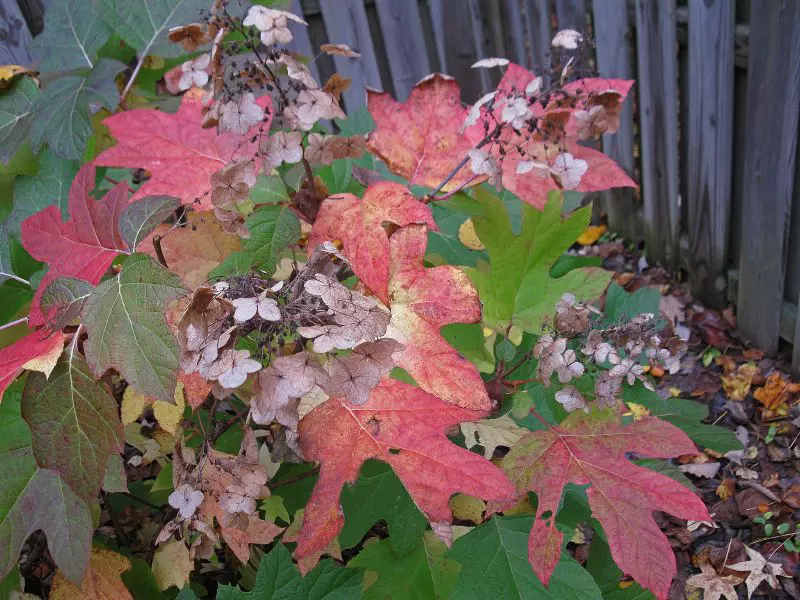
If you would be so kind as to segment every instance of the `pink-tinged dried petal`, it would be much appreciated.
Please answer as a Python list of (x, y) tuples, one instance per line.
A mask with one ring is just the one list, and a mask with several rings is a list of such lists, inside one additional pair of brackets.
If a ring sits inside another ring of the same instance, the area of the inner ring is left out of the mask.
[(133, 200), (152, 195), (166, 195), (180, 198), (182, 203), (188, 205), (198, 201), (194, 207), (200, 210), (210, 210), (212, 206), (209, 192), (212, 188), (211, 176), (237, 158), (250, 158), (256, 153), (257, 143), (250, 142), (248, 138), (257, 134), (261, 125), (268, 130), (271, 119), (272, 105), (270, 97), (265, 95), (257, 99), (257, 104), (268, 111), (268, 116), (261, 124), (253, 127), (245, 136), (230, 134), (218, 135), (214, 128), (204, 129), (200, 126), (203, 118), (201, 101), (192, 93), (183, 96), (179, 110), (174, 114), (152, 109), (137, 109), (118, 113), (104, 120), (118, 144), (99, 155), (94, 161), (95, 166), (146, 168), (152, 175), (133, 196)]
[(433, 230), (438, 230), (429, 207), (412, 196), (406, 187), (394, 182), (381, 182), (369, 186), (361, 199), (351, 194), (343, 194), (327, 198), (322, 204), (308, 244), (311, 249), (326, 241), (340, 240), (343, 245), (342, 251), (352, 266), (355, 273), (385, 305), (388, 301), (388, 275), (389, 239), (381, 224), (386, 222), (401, 226), (417, 223), (425, 223)]
[(354, 406), (340, 399), (330, 399), (313, 410), (301, 421), (299, 428), (302, 450), (307, 459), (321, 462), (320, 476), (306, 508), (296, 554), (298, 560), (319, 553), (340, 531), (344, 523), (339, 504), (339, 498), (343, 484), (355, 481), (363, 463), (372, 457), (390, 464), (418, 506), (431, 522), (439, 523), (453, 520), (449, 500), (453, 493), (461, 492), (487, 500), (505, 501), (514, 496), (513, 488), (500, 470), (487, 460), (450, 442), (444, 432), (460, 422), (477, 419), (478, 414), (442, 401), (415, 387), (390, 379), (385, 379), (373, 390), (368, 402), (362, 406)]
[(695, 445), (679, 428), (655, 418), (645, 418), (622, 427), (608, 411), (587, 416), (580, 413), (571, 414), (557, 427), (529, 433), (518, 442), (503, 461), (503, 468), (521, 493), (532, 491), (538, 495), (537, 515), (529, 539), (529, 559), (539, 579), (546, 585), (561, 555), (562, 533), (557, 530), (555, 517), (564, 487), (567, 483), (590, 486), (587, 491), (590, 507), (606, 533), (613, 558), (621, 569), (660, 598), (666, 598), (676, 569), (674, 554), (668, 540), (653, 519), (653, 511), (660, 510), (684, 519), (709, 520), (710, 516), (703, 502), (686, 488), (668, 477), (630, 462), (625, 456), (629, 452), (656, 459), (697, 453)]
[[(414, 86), (406, 103), (400, 103), (386, 93), (367, 90), (368, 107), (377, 127), (368, 137), (367, 147), (384, 161), (392, 172), (401, 175), (411, 183), (435, 188), (474, 145), (460, 131), (469, 111), (461, 105), (459, 86), (454, 79), (440, 74), (433, 74)], [(443, 189), (447, 191), (460, 186), (473, 177), (469, 171), (462, 169)], [(482, 180), (476, 179), (473, 185)]]
[(391, 252), (390, 279), (388, 289), (392, 317), (386, 335), (398, 341), (406, 347), (392, 356), (398, 365), (408, 371), (422, 389), (446, 401), (467, 409), (488, 412), (492, 406), (483, 382), (475, 367), (446, 342), (440, 333), (441, 326), (453, 323), (475, 323), (481, 320), (481, 310), (477, 292), (465, 273), (454, 266), (441, 266), (429, 269), (424, 267), (423, 260), (427, 243), (427, 231), (423, 225), (410, 225), (397, 231), (390, 239)]
[(11, 345), (0, 349), (0, 401), (5, 390), (24, 369), (35, 370), (42, 372), (49, 376), (63, 350), (65, 338), (61, 331), (57, 331), (48, 336), (44, 331), (32, 331), (27, 335), (21, 338)]
[(60, 277), (75, 277), (96, 286), (118, 254), (129, 251), (119, 232), (118, 225), (122, 212), (128, 205), (129, 187), (123, 183), (116, 184), (99, 202), (90, 196), (95, 184), (95, 167), (89, 163), (79, 171), (70, 188), (68, 203), (69, 221), (63, 222), (59, 207), (51, 206), (27, 218), (21, 225), (21, 241), (26, 250), (36, 259), (49, 265), (48, 271), (39, 284), (31, 305), (29, 323), (30, 327), (44, 324), (46, 320), (40, 309), (41, 296), (49, 284)]

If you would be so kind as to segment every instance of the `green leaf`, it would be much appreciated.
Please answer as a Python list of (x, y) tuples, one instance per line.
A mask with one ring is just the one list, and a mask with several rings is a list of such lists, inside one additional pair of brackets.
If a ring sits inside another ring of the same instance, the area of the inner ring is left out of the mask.
[(43, 530), (48, 540), (48, 548), (59, 568), (74, 582), (80, 583), (88, 561), (93, 531), (91, 512), (88, 505), (76, 495), (54, 471), (37, 467), (33, 452), (30, 430), (21, 416), (22, 380), (7, 388), (0, 404), (0, 578), (16, 566), (22, 545), (31, 533), (38, 529)]
[[(131, 564), (131, 568), (121, 574), (121, 578), (135, 600), (167, 600), (167, 597), (161, 592), (153, 574), (150, 565), (142, 559), (137, 557), (129, 557)], [(196, 599), (196, 596), (183, 596), (187, 600), (190, 598)]]
[(360, 135), (364, 135), (369, 133), (375, 129), (376, 125), (366, 105), (363, 105), (354, 112), (348, 115), (346, 119), (338, 119), (335, 121), (340, 130), (340, 135), (345, 136)]
[(345, 550), (357, 545), (376, 522), (382, 519), (387, 522), (389, 530), (388, 545), (396, 555), (403, 556), (419, 544), (427, 525), (427, 521), (416, 506), (406, 490), (391, 468), (384, 463), (370, 460), (363, 465), (359, 478), (354, 485), (343, 487), (340, 500), (345, 519), (345, 524), (339, 536), (340, 545)]
[(495, 358), (490, 348), (487, 347), (481, 324), (449, 324), (441, 328), (441, 333), (450, 345), (476, 366), (479, 371), (485, 373), (493, 373), (495, 368)]
[(515, 517), (494, 517), (455, 542), (448, 556), (458, 561), (462, 568), (452, 596), (452, 600), (539, 599), (596, 599), (600, 597), (600, 591), (589, 573), (568, 554), (563, 553), (547, 588), (539, 581), (528, 561), (528, 539), (533, 520), (532, 516)]
[(334, 160), (330, 165), (325, 166), (318, 170), (315, 174), (322, 179), (328, 189), (328, 194), (345, 193), (352, 193), (356, 194), (360, 193), (363, 188), (352, 176), (353, 161), (349, 159)]
[(253, 259), (250, 253), (243, 251), (236, 251), (228, 255), (223, 262), (210, 271), (208, 276), (209, 280), (244, 275), (248, 273), (253, 265)]
[(291, 517), (285, 507), (283, 499), (279, 496), (275, 495), (271, 495), (262, 502), (260, 507), (264, 514), (264, 519), (268, 521), (273, 522), (279, 518), (288, 525), (291, 521)]
[(152, 55), (167, 57), (177, 57), (185, 52), (180, 45), (169, 42), (167, 36), (169, 28), (200, 20), (202, 9), (208, 10), (210, 4), (205, 0), (102, 0), (100, 10), (107, 24), (129, 45), (137, 50), (141, 56)]
[(457, 198), (435, 202), (430, 205), (436, 223), (440, 231), (428, 231), (428, 244), (426, 254), (430, 256), (438, 255), (448, 264), (472, 266), (476, 265), (479, 259), (486, 261), (488, 257), (485, 251), (472, 250), (463, 245), (459, 239), (459, 229), (469, 216), (457, 210)]
[(489, 264), (481, 262), (474, 268), (465, 269), (478, 290), (483, 304), (485, 321), (492, 327), (503, 330), (511, 323), (527, 331), (539, 332), (544, 318), (554, 313), (555, 305), (565, 292), (573, 292), (579, 300), (592, 300), (602, 293), (611, 277), (609, 272), (593, 268), (574, 269), (557, 279), (551, 277), (550, 270), (554, 263), (582, 232), (590, 218), (590, 207), (583, 208), (562, 220), (560, 196), (552, 193), (542, 213), (527, 204), (522, 207), (522, 227), (520, 235), (514, 235), (511, 223), (503, 201), (482, 188), (475, 190), (475, 213), (472, 217), (476, 231), (489, 256)]
[(6, 91), (0, 95), (0, 160), (6, 165), (17, 152), (21, 145), (28, 139), (31, 126), (33, 122), (33, 107), (39, 92), (37, 85), (29, 77), (22, 77), (10, 91)]
[(113, 493), (121, 493), (128, 492), (127, 483), (127, 478), (124, 463), (120, 454), (110, 454), (108, 458), (102, 486), (103, 491)]
[(92, 68), (98, 51), (106, 42), (111, 34), (111, 30), (101, 19), (91, 0), (62, 0), (52, 4), (45, 13), (44, 30), (30, 43), (30, 49), (39, 61), (39, 71), (68, 71), (81, 68)]
[(119, 231), (129, 250), (133, 252), (140, 241), (146, 237), (157, 226), (174, 213), (180, 206), (180, 199), (168, 196), (148, 196), (128, 205), (123, 211), (120, 217)]
[(174, 393), (179, 365), (179, 351), (176, 341), (166, 323), (165, 313), (168, 302), (186, 293), (178, 277), (162, 267), (145, 254), (133, 254), (125, 262), (121, 273), (97, 286), (87, 300), (83, 310), (83, 322), (90, 334), (85, 349), (88, 365), (98, 377), (110, 368), (114, 368), (132, 385), (144, 394), (174, 404)]
[(0, 599), (6, 600), (10, 600), (12, 592), (22, 592), (22, 579), (18, 568), (14, 567), (7, 575), (0, 580)]
[(565, 254), (558, 258), (550, 270), (550, 276), (553, 278), (558, 278), (563, 276), (574, 269), (586, 267), (602, 267), (603, 263), (603, 258), (596, 256), (580, 256)]
[(0, 225), (0, 284), (4, 283), (7, 279), (20, 280), (13, 270), (11, 260), (9, 239), (6, 224), (4, 223)]
[(124, 444), (124, 436), (117, 405), (105, 383), (95, 381), (82, 357), (74, 351), (74, 343), (63, 354), (49, 378), (38, 372), (33, 372), (28, 376), (22, 399), (22, 415), (31, 430), (33, 452), (39, 466), (55, 470), (74, 492), (88, 503), (94, 500), (101, 488), (110, 455), (121, 452)]
[(114, 79), (119, 72), (125, 68), (124, 64), (106, 59), (101, 59), (87, 77), (77, 76), (69, 76), (58, 79), (46, 87), (36, 99), (34, 105), (35, 119), (30, 128), (30, 139), (33, 146), (37, 148), (46, 143), (55, 155), (70, 159), (81, 159), (92, 132), (89, 111), (89, 105), (102, 106), (115, 110), (119, 100), (119, 94)]
[(13, 209), (8, 221), (9, 233), (18, 237), (20, 230), (20, 224), (28, 217), (52, 205), (59, 207), (63, 218), (67, 217), (68, 194), (72, 181), (77, 173), (79, 166), (78, 162), (59, 158), (52, 154), (49, 150), (44, 150), (39, 157), (39, 172), (32, 176), (19, 176), (15, 182), (13, 192)]
[(276, 600), (280, 599), (327, 600), (343, 600), (361, 597), (360, 573), (341, 568), (331, 560), (321, 561), (318, 566), (302, 578), (292, 562), (291, 556), (284, 545), (278, 543), (272, 551), (262, 557), (259, 564), (254, 587), (251, 591), (245, 592), (233, 586), (223, 585), (219, 586), (216, 600)]
[(389, 598), (393, 600), (449, 598), (458, 575), (459, 565), (445, 557), (446, 546), (429, 530), (423, 538), (410, 552), (403, 556), (397, 555), (391, 548), (390, 540), (383, 539), (365, 546), (363, 550), (348, 563), (348, 568), (361, 568), (376, 572), (377, 578), (364, 592), (364, 599), (375, 600)]
[(697, 493), (697, 489), (688, 477), (675, 465), (664, 460), (654, 459), (640, 459), (633, 461), (634, 463), (667, 476), (685, 486), (693, 492)]
[(631, 402), (643, 405), (650, 410), (651, 415), (662, 419), (680, 428), (701, 448), (708, 448), (723, 453), (734, 450), (741, 450), (742, 446), (733, 432), (723, 427), (701, 423), (702, 420), (708, 417), (708, 408), (701, 402), (676, 398), (662, 399), (654, 392), (646, 389), (638, 382), (634, 387), (626, 386), (623, 392), (624, 402)]
[(246, 225), (251, 234), (249, 238), (243, 241), (245, 250), (254, 264), (270, 274), (274, 272), (280, 252), (298, 239), (300, 235), (300, 224), (298, 219), (290, 209), (288, 205), (263, 206), (252, 213), (246, 220)]
[(614, 324), (624, 321), (628, 321), (640, 314), (645, 313), (660, 315), (660, 293), (657, 287), (642, 287), (632, 293), (628, 293), (620, 286), (614, 282), (609, 287), (606, 298), (604, 314), (606, 324)]
[(44, 291), (40, 300), (43, 313), (48, 316), (49, 322), (53, 329), (60, 329), (76, 320), (80, 315), (86, 300), (93, 290), (92, 286), (86, 282), (77, 278), (61, 277), (51, 282)]
[(250, 191), (249, 198), (255, 204), (280, 203), (288, 203), (290, 200), (286, 189), (280, 177), (276, 177), (260, 175), (257, 179), (255, 185)]
[(617, 566), (610, 553), (607, 541), (600, 530), (592, 539), (586, 568), (593, 577), (601, 592), (603, 600), (655, 600), (655, 596), (635, 582), (627, 581), (625, 587), (619, 586), (623, 579), (623, 573)]

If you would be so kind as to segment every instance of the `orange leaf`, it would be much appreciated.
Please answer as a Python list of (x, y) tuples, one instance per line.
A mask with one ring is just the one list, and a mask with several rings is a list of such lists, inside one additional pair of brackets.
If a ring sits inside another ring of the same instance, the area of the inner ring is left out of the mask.
[[(466, 155), (473, 146), (472, 142), (460, 132), (468, 112), (461, 104), (459, 87), (455, 80), (447, 76), (437, 73), (427, 77), (415, 85), (405, 103), (399, 103), (387, 93), (367, 90), (368, 108), (378, 127), (369, 135), (367, 143), (368, 149), (382, 159), (392, 172), (402, 176), (412, 184), (435, 188)], [(468, 168), (463, 168), (442, 190), (453, 190), (474, 177)], [(480, 183), (481, 179), (476, 179), (474, 184)]]
[(783, 378), (779, 372), (774, 372), (768, 377), (765, 385), (754, 392), (753, 397), (768, 410), (776, 410), (787, 402), (792, 395), (800, 392), (800, 384), (790, 384)]
[(131, 569), (131, 563), (127, 558), (109, 550), (93, 547), (88, 567), (80, 588), (76, 587), (59, 569), (55, 574), (50, 595), (51, 600), (134, 600), (121, 578), (121, 574)]
[(53, 369), (64, 347), (64, 336), (59, 330), (48, 336), (42, 331), (32, 331), (27, 335), (19, 339), (15, 343), (0, 350), (0, 401), (5, 390), (24, 369), (37, 370), (48, 376)]
[(747, 363), (739, 366), (736, 372), (721, 376), (722, 385), (724, 390), (731, 400), (738, 401), (743, 401), (750, 390), (753, 378), (760, 373), (760, 369), (751, 363)]
[(103, 122), (118, 141), (116, 146), (105, 151), (95, 159), (94, 164), (100, 166), (144, 168), (152, 174), (133, 196), (133, 200), (152, 195), (164, 195), (180, 198), (183, 204), (191, 205), (197, 200), (199, 209), (212, 209), (210, 195), (212, 174), (220, 170), (237, 158), (250, 159), (256, 154), (257, 143), (248, 139), (258, 134), (260, 126), (267, 132), (271, 119), (271, 99), (266, 95), (258, 98), (257, 103), (268, 112), (266, 119), (252, 128), (246, 135), (218, 134), (214, 128), (201, 128), (203, 106), (197, 95), (185, 94), (177, 112), (173, 114), (153, 109), (138, 109), (116, 113)]
[(367, 403), (358, 407), (338, 398), (330, 399), (313, 410), (300, 422), (299, 431), (302, 449), (307, 458), (321, 462), (320, 476), (305, 511), (296, 554), (300, 564), (309, 567), (302, 559), (320, 552), (340, 533), (344, 521), (338, 501), (343, 485), (356, 480), (361, 466), (367, 459), (377, 459), (390, 464), (417, 505), (432, 523), (452, 521), (449, 499), (457, 491), (487, 500), (505, 501), (513, 497), (513, 489), (503, 473), (489, 461), (450, 442), (444, 433), (451, 427), (478, 417), (476, 413), (445, 402), (417, 388), (392, 379), (384, 379), (373, 391)]

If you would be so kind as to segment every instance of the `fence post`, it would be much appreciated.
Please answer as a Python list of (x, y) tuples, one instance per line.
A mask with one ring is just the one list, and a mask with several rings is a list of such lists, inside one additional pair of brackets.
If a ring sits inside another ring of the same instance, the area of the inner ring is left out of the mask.
[[(612, 78), (631, 79), (631, 46), (629, 38), (629, 19), (626, 0), (593, 0), (593, 17), (598, 73), (602, 76)], [(603, 194), (603, 204), (608, 216), (609, 225), (612, 229), (632, 240), (640, 235), (637, 220), (636, 192), (629, 188), (621, 188)], [(633, 99), (629, 98), (624, 104), (620, 117), (620, 128), (615, 134), (603, 136), (603, 151), (623, 167), (630, 176), (634, 176), (635, 166), (634, 152)], [(634, 86), (632, 93), (637, 93), (637, 86)]]
[(337, 72), (353, 81), (350, 86), (343, 94), (346, 108), (350, 113), (365, 103), (364, 87), (381, 88), (381, 80), (365, 8), (362, 0), (320, 0), (320, 7), (328, 38), (331, 43), (342, 43), (361, 53), (361, 58), (355, 59), (339, 56), (333, 57)]
[(752, 2), (750, 22), (743, 212), (744, 227), (739, 267), (738, 310), (738, 325), (742, 332), (755, 344), (768, 352), (777, 351), (784, 286), (788, 238), (795, 172), (795, 159), (798, 140), (798, 107), (800, 103), (800, 1)]
[(399, 101), (405, 101), (415, 83), (430, 73), (430, 68), (417, 0), (376, 0), (379, 21), (396, 97)]
[(687, 206), (689, 250), (685, 258), (692, 290), (707, 303), (719, 308), (724, 306), (728, 240), (732, 185), (733, 98), (734, 54), (734, 4), (727, 0), (706, 0), (689, 3), (688, 98), (688, 121), (686, 127), (688, 142), (687, 179)]
[(638, 85), (640, 112), (642, 190), (644, 210), (644, 231), (648, 255), (668, 267), (673, 267), (677, 258), (679, 213), (678, 191), (677, 50), (675, 14), (675, 0), (664, 0), (656, 2), (649, 0), (636, 0), (637, 49), (638, 59)]

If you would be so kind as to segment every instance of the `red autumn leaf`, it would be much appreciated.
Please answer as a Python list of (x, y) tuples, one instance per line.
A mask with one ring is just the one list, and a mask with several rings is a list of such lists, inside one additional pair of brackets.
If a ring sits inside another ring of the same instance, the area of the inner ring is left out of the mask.
[(337, 239), (342, 242), (344, 252), (350, 261), (355, 273), (381, 301), (388, 304), (389, 239), (381, 224), (388, 222), (400, 226), (416, 223), (426, 223), (432, 230), (437, 230), (430, 208), (412, 196), (406, 187), (394, 182), (379, 182), (368, 187), (362, 199), (352, 194), (341, 194), (326, 199), (322, 204), (313, 228), (309, 243), (311, 249), (325, 241)]
[[(596, 192), (618, 187), (636, 187), (635, 183), (617, 163), (601, 152), (567, 139), (565, 143), (565, 150), (578, 159), (586, 161), (588, 168), (575, 191), (582, 192)], [(503, 169), (502, 182), (504, 187), (524, 201), (540, 210), (545, 206), (549, 191), (561, 189), (549, 173), (541, 173), (536, 170), (523, 174), (517, 174), (516, 169), (521, 159), (508, 153), (502, 163)], [(544, 142), (528, 145), (528, 151), (536, 156), (539, 161), (550, 165), (562, 150), (553, 146), (545, 147)]]
[(697, 453), (694, 443), (677, 427), (655, 418), (645, 418), (623, 427), (608, 413), (595, 412), (588, 416), (572, 413), (557, 427), (529, 433), (517, 443), (503, 461), (503, 468), (521, 493), (532, 491), (538, 495), (537, 515), (529, 538), (529, 559), (538, 577), (547, 585), (561, 554), (563, 534), (556, 529), (555, 519), (564, 486), (568, 483), (590, 486), (586, 492), (593, 515), (601, 524), (607, 536), (612, 556), (621, 569), (660, 598), (666, 598), (676, 567), (674, 554), (667, 539), (653, 519), (652, 511), (663, 511), (684, 519), (709, 521), (710, 517), (702, 501), (681, 484), (668, 477), (630, 462), (626, 457), (627, 451), (655, 459)]
[(166, 195), (180, 198), (183, 204), (191, 204), (198, 199), (198, 210), (209, 210), (213, 208), (210, 197), (211, 175), (238, 158), (251, 158), (257, 151), (257, 143), (247, 139), (258, 134), (260, 126), (268, 132), (272, 112), (270, 97), (265, 95), (258, 99), (258, 104), (269, 111), (265, 121), (255, 126), (244, 136), (229, 134), (218, 135), (214, 128), (201, 128), (202, 104), (196, 94), (188, 93), (183, 96), (178, 112), (172, 114), (153, 109), (137, 109), (118, 113), (103, 120), (119, 143), (98, 156), (93, 163), (99, 166), (146, 168), (152, 175), (133, 196), (133, 200), (152, 195)]
[(212, 383), (207, 381), (197, 373), (188, 374), (180, 370), (178, 377), (178, 381), (183, 384), (185, 397), (188, 404), (195, 410), (204, 403), (213, 387)]
[[(378, 127), (368, 137), (367, 147), (387, 164), (391, 171), (406, 178), (410, 183), (435, 188), (466, 155), (472, 147), (470, 140), (460, 133), (468, 111), (461, 104), (459, 87), (455, 80), (444, 75), (436, 73), (427, 77), (415, 85), (405, 103), (399, 103), (387, 93), (368, 90), (367, 94), (368, 108)], [(447, 191), (459, 187), (474, 176), (468, 169), (462, 169), (443, 189)]]
[(117, 255), (128, 250), (118, 228), (121, 213), (128, 204), (128, 186), (123, 183), (117, 184), (98, 202), (89, 195), (95, 184), (95, 167), (88, 163), (78, 173), (71, 185), (68, 202), (69, 221), (62, 221), (61, 212), (57, 206), (51, 206), (27, 218), (21, 225), (21, 241), (26, 250), (36, 259), (49, 264), (49, 270), (40, 282), (30, 308), (29, 326), (39, 326), (46, 322), (40, 307), (41, 296), (49, 284), (60, 277), (72, 277), (84, 280), (93, 285), (97, 285)]
[(343, 485), (356, 480), (362, 464), (371, 457), (390, 464), (419, 508), (432, 523), (450, 522), (453, 518), (448, 500), (457, 491), (488, 500), (503, 501), (514, 496), (514, 490), (502, 472), (489, 461), (450, 442), (444, 432), (461, 422), (475, 420), (476, 413), (442, 401), (417, 388), (392, 379), (384, 379), (373, 391), (367, 403), (362, 406), (355, 406), (341, 399), (330, 399), (310, 412), (300, 423), (299, 430), (302, 449), (306, 457), (321, 462), (320, 475), (305, 511), (296, 554), (299, 560), (319, 552), (341, 531), (344, 521), (338, 501)]
[(19, 339), (15, 343), (0, 350), (0, 401), (5, 390), (24, 369), (41, 371), (47, 375), (52, 371), (63, 349), (65, 337), (60, 330), (48, 336), (44, 331), (33, 331), (24, 337)]
[[(503, 147), (507, 150), (518, 145), (524, 147), (528, 158), (546, 165), (552, 165), (559, 154), (567, 151), (575, 158), (586, 162), (588, 168), (575, 190), (579, 192), (596, 192), (618, 187), (636, 187), (635, 183), (621, 167), (603, 153), (579, 144), (577, 137), (577, 125), (571, 114), (579, 110), (588, 109), (600, 94), (616, 92), (615, 102), (622, 103), (634, 82), (629, 80), (586, 78), (569, 83), (562, 89), (575, 98), (573, 102), (566, 102), (563, 95), (554, 96), (545, 109), (537, 102), (530, 107), (534, 115), (541, 118), (551, 114), (558, 120), (569, 118), (564, 126), (566, 138), (560, 143), (545, 139), (541, 133), (517, 134), (508, 128), (502, 133)], [(561, 189), (549, 171), (534, 169), (522, 174), (517, 173), (517, 167), (523, 159), (517, 152), (509, 151), (501, 156), (497, 143), (488, 146), (490, 153), (500, 160), (502, 168), (502, 185), (524, 201), (541, 210), (546, 204), (548, 191)], [(523, 93), (527, 85), (535, 78), (535, 74), (520, 66), (512, 63), (508, 67), (498, 87), (498, 98)], [(464, 132), (474, 146), (485, 137), (484, 121), (488, 120), (491, 127), (502, 119), (503, 103), (497, 101), (491, 118), (483, 108), (483, 118)]]
[(466, 409), (487, 412), (493, 407), (483, 382), (475, 367), (446, 342), (440, 333), (441, 326), (453, 323), (475, 323), (481, 320), (481, 309), (477, 291), (463, 271), (456, 267), (447, 265), (426, 269), (423, 260), (427, 242), (427, 231), (423, 225), (411, 225), (398, 230), (390, 239), (390, 259), (388, 289), (391, 318), (387, 333), (406, 347), (392, 356), (396, 364), (407, 371), (422, 389), (446, 401)]

